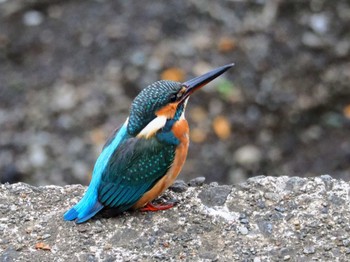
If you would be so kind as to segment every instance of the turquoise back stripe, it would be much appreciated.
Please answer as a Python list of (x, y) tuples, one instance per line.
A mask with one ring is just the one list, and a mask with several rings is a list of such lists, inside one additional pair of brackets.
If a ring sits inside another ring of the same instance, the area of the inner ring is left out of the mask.
[(76, 211), (79, 213), (79, 217), (83, 217), (85, 214), (90, 212), (90, 210), (95, 204), (98, 200), (98, 189), (100, 185), (101, 177), (105, 168), (108, 163), (109, 159), (120, 143), (127, 135), (127, 125), (128, 121), (125, 122), (118, 132), (113, 140), (108, 146), (104, 148), (97, 160), (94, 167), (91, 181), (86, 193), (83, 198), (75, 207)]

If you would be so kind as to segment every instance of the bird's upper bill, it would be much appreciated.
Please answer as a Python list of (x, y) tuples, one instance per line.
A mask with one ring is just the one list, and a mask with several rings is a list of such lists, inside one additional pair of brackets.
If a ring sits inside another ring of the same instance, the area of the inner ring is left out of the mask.
[(185, 93), (182, 97), (181, 102), (185, 101), (192, 93), (204, 86), (225, 72), (229, 69), (234, 66), (234, 63), (231, 63), (212, 70), (200, 76), (194, 78), (183, 83), (182, 82), (182, 86), (186, 88)]

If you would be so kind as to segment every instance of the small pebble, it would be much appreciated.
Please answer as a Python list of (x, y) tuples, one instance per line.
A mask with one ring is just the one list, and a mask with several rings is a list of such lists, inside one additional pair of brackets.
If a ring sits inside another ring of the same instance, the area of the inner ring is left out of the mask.
[(305, 247), (303, 250), (303, 253), (306, 254), (314, 254), (315, 252), (315, 247), (313, 246), (307, 246), (309, 247)]
[(219, 186), (219, 183), (218, 182), (212, 182), (209, 184), (211, 187), (215, 187)]
[(264, 201), (260, 199), (256, 201), (258, 202), (256, 203), (257, 205), (260, 209), (264, 209), (266, 207), (265, 202), (266, 201)]
[(273, 226), (269, 221), (262, 220), (257, 223), (259, 228), (262, 233), (266, 235), (270, 235), (272, 234)]
[(44, 234), (42, 237), (43, 240), (51, 237), (51, 235), (49, 234)]
[(284, 207), (276, 206), (275, 209), (276, 211), (281, 212), (285, 212), (285, 208)]
[(94, 229), (94, 233), (98, 233), (103, 232), (103, 228), (101, 227), (97, 227)]
[(215, 261), (217, 260), (217, 256), (216, 252), (211, 252), (207, 251), (205, 252), (204, 252), (201, 254), (200, 255), (201, 258), (206, 260)]
[(244, 219), (240, 219), (240, 223), (243, 224), (248, 224), (249, 222), (249, 220), (245, 218)]
[(327, 243), (324, 247), (324, 250), (327, 251), (331, 250), (332, 248), (332, 246), (328, 244)]
[(239, 226), (239, 230), (242, 235), (247, 235), (249, 231), (248, 230), (245, 226), (241, 226), (240, 228)]
[(227, 199), (227, 198), (231, 191), (231, 188), (228, 186), (219, 186), (215, 187), (212, 187), (203, 189), (198, 195), (198, 197), (202, 202), (204, 204), (209, 207), (216, 206), (220, 206), (224, 205)]
[(247, 218), (247, 215), (243, 213), (242, 212), (239, 216), (239, 219), (242, 219)]
[(344, 246), (347, 247), (350, 245), (350, 239), (345, 239), (342, 241)]
[(188, 186), (183, 180), (176, 180), (173, 184), (169, 189), (174, 192), (179, 193), (185, 192), (187, 190)]
[(240, 213), (239, 220), (241, 224), (248, 224), (249, 222), (248, 218), (247, 218), (246, 214), (242, 213), (241, 215)]
[(87, 227), (82, 227), (84, 226), (80, 227), (77, 229), (80, 233), (86, 232), (88, 230)]
[(195, 178), (189, 181), (188, 185), (192, 187), (202, 186), (203, 185), (205, 181), (205, 177), (198, 177), (196, 178)]
[(261, 261), (260, 257), (255, 257), (253, 261), (254, 262), (261, 262)]

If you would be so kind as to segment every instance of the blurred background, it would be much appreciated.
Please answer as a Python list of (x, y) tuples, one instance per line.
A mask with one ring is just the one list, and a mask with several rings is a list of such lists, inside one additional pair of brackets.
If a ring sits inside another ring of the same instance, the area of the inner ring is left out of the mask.
[(350, 2), (346, 0), (331, 1), (321, 0), (299, 1), (258, 0), (254, 1), (231, 1), (189, 0), (185, 1), (59, 0), (0, 0), (0, 174), (2, 182), (22, 181), (35, 185), (55, 184), (60, 185), (76, 183), (88, 184), (94, 163), (108, 135), (126, 119), (132, 100), (142, 88), (159, 79), (186, 80), (219, 66), (235, 61), (236, 66), (192, 97), (187, 108), (187, 116), (191, 129), (191, 141), (189, 156), (181, 175), (187, 181), (194, 177), (205, 176), (207, 180), (227, 184), (238, 183), (254, 175), (288, 176), (312, 176), (327, 174), (350, 181)]

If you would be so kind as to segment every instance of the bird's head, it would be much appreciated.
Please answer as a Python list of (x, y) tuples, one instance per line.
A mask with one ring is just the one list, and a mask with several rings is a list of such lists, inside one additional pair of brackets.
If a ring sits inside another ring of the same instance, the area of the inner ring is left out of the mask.
[(235, 64), (230, 64), (215, 69), (205, 74), (190, 80), (183, 83), (165, 80), (158, 81), (148, 86), (142, 90), (134, 100), (131, 106), (127, 129), (129, 134), (133, 136), (140, 136), (149, 137), (151, 136), (160, 129), (163, 128), (168, 120), (178, 120), (183, 116), (187, 101), (190, 95), (232, 67)]

